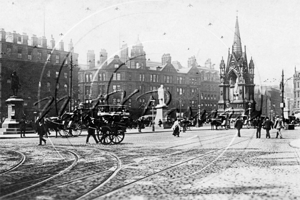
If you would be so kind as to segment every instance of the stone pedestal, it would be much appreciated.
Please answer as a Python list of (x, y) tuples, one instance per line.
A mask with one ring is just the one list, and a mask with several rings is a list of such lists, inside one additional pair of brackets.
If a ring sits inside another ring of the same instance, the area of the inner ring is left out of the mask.
[(158, 124), (159, 124), (159, 120), (161, 120), (163, 122), (165, 121), (164, 117), (163, 117), (167, 107), (165, 104), (161, 104), (163, 105), (158, 105), (155, 107), (156, 111), (155, 124), (156, 127), (159, 127)]
[(19, 120), (21, 119), (23, 112), (23, 106), (24, 100), (21, 98), (15, 96), (11, 96), (10, 98), (6, 100), (6, 102), (8, 106), (8, 116), (3, 123), (1, 133), (4, 134), (14, 134), (19, 133)]

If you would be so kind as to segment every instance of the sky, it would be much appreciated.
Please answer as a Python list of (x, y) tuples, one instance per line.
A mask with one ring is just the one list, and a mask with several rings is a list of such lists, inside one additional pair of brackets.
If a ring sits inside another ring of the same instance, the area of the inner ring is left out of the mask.
[[(217, 70), (222, 58), (227, 62), (228, 50), (233, 44), (236, 17), (238, 17), (242, 45), (246, 47), (248, 62), (252, 56), (255, 66), (255, 84), (279, 85), (283, 69), (286, 79), (292, 76), (296, 67), (300, 72), (300, 1), (296, 0), (158, 0), (18, 0), (0, 0), (1, 9), (0, 16), (0, 28), (4, 28), (8, 32), (26, 33), (31, 37), (34, 33), (37, 37), (45, 35), (49, 42), (52, 35), (56, 42), (63, 40), (67, 49), (67, 45), (72, 38), (76, 54), (79, 53), (79, 63), (86, 63), (86, 54), (88, 50), (94, 50), (98, 61), (101, 49), (106, 49), (109, 57), (119, 54), (119, 50), (122, 44), (126, 44), (131, 48), (139, 38), (144, 47), (147, 59), (160, 62), (163, 54), (170, 53), (173, 61), (179, 61), (183, 66), (187, 66), (188, 57), (195, 56), (199, 65), (203, 65), (207, 59), (211, 59)], [(292, 85), (292, 81), (287, 81), (286, 85)]]

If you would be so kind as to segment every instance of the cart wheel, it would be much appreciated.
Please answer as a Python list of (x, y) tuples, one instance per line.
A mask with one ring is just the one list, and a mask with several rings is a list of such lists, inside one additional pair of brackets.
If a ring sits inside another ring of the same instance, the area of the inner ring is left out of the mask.
[(106, 145), (111, 143), (110, 135), (111, 133), (111, 129), (108, 127), (102, 127), (102, 129), (101, 130), (97, 130), (97, 136), (100, 143)]
[(118, 144), (122, 142), (125, 136), (125, 134), (123, 130), (117, 130), (113, 132), (111, 132), (110, 139), (111, 140), (113, 144)]
[(69, 134), (68, 130), (63, 129), (59, 129), (59, 131), (58, 132), (61, 137), (68, 137), (69, 135)]
[(74, 122), (76, 123), (73, 123), (72, 128), (72, 135), (75, 136), (80, 136), (82, 131), (82, 127), (81, 124), (77, 123), (79, 122)]

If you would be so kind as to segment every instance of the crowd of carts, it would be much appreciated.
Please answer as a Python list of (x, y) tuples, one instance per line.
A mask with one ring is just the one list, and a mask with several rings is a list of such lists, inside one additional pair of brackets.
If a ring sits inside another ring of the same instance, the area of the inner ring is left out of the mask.
[(66, 112), (58, 117), (45, 117), (44, 120), (45, 126), (49, 135), (51, 131), (55, 131), (56, 137), (59, 135), (63, 137), (71, 137), (80, 136), (84, 128), (85, 129), (91, 128), (96, 130), (96, 135), (101, 144), (118, 144), (122, 142), (125, 136), (126, 129), (129, 123), (129, 112), (126, 112), (124, 107), (120, 106), (114, 106), (104, 105), (95, 109), (76, 109), (72, 112)]
[[(139, 120), (132, 120), (129, 112), (124, 106), (116, 105), (102, 105), (95, 108), (77, 108), (72, 112), (64, 112), (61, 116), (55, 117), (49, 117), (45, 116), (44, 123), (49, 135), (54, 130), (56, 134), (56, 138), (59, 135), (63, 137), (71, 137), (80, 136), (83, 130), (91, 128), (96, 130), (95, 131), (99, 142), (103, 144), (120, 144), (124, 139), (127, 128), (139, 128), (144, 127), (148, 122), (146, 121), (142, 122)], [(234, 128), (229, 126), (234, 123), (237, 117), (230, 113), (217, 114), (216, 112), (212, 112), (209, 114), (205, 111), (201, 116), (201, 123), (211, 123), (211, 129), (225, 129)], [(256, 127), (255, 118), (250, 119), (250, 116), (246, 115), (242, 115), (242, 119), (244, 123), (244, 127), (247, 128)], [(196, 123), (186, 120), (181, 121), (183, 127), (187, 128)], [(291, 117), (287, 124), (291, 125), (296, 120)]]

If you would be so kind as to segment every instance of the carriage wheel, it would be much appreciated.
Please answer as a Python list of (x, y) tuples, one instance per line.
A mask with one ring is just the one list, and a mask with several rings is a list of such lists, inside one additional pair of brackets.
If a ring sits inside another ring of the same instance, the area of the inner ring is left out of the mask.
[(75, 136), (80, 136), (82, 131), (82, 127), (80, 123), (76, 122), (74, 124), (73, 122), (72, 129), (72, 135)]
[(101, 130), (97, 130), (97, 136), (100, 143), (106, 145), (111, 143), (110, 135), (111, 133), (111, 129), (108, 127), (102, 127), (102, 129)]
[(111, 140), (113, 144), (118, 144), (122, 142), (125, 136), (125, 135), (124, 131), (120, 130), (116, 130), (116, 131), (111, 132), (110, 139)]
[(68, 137), (69, 135), (69, 134), (68, 130), (63, 129), (59, 129), (58, 132), (61, 137)]

